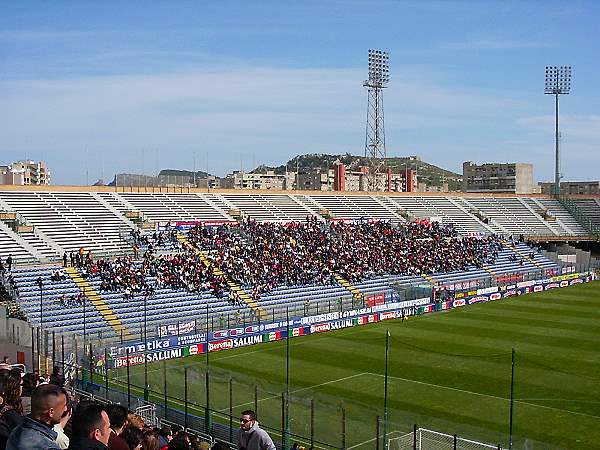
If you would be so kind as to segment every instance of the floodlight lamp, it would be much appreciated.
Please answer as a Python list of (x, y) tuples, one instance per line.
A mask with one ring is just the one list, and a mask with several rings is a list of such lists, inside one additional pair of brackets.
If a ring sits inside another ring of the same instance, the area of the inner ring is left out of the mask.
[(368, 53), (368, 68), (369, 68), (367, 84), (379, 85), (380, 86), (389, 82), (389, 53), (379, 50), (370, 49)]
[(569, 94), (571, 85), (571, 66), (546, 66), (545, 73), (545, 86), (544, 93), (557, 95), (560, 94)]

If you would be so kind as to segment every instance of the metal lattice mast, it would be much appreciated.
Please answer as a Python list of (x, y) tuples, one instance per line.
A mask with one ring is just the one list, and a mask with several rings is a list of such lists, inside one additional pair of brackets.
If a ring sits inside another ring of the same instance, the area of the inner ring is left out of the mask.
[(379, 190), (378, 183), (380, 173), (385, 162), (386, 154), (385, 133), (383, 99), (383, 89), (386, 88), (389, 81), (389, 53), (378, 50), (369, 50), (368, 55), (368, 63), (369, 67), (368, 78), (363, 84), (368, 93), (367, 121), (366, 128), (365, 157), (369, 159), (369, 190)]
[(571, 66), (546, 66), (545, 73), (545, 85), (544, 94), (555, 95), (555, 181), (554, 192), (557, 197), (560, 193), (560, 166), (559, 143), (560, 138), (559, 125), (559, 96), (569, 94), (571, 87)]

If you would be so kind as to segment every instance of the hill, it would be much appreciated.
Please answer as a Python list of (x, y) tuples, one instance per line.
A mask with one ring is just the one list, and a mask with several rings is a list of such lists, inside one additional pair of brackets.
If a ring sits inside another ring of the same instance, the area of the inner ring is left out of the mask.
[[(335, 155), (311, 153), (313, 154), (298, 155), (286, 162), (286, 164), (278, 166), (270, 166), (262, 165), (251, 171), (254, 173), (266, 173), (267, 170), (272, 170), (279, 174), (285, 173), (287, 171), (297, 171), (302, 172), (313, 169), (319, 168), (324, 170), (331, 166), (334, 162), (338, 161), (344, 164), (351, 170), (356, 170), (361, 166), (368, 166), (368, 157), (352, 155), (348, 153)], [(428, 163), (415, 156), (409, 156), (407, 157), (394, 157), (385, 159), (385, 166), (391, 168), (393, 172), (398, 172), (407, 168), (412, 169), (417, 171), (419, 182), (424, 182), (429, 186), (442, 186), (443, 182), (447, 182), (450, 191), (459, 191), (461, 187), (462, 175), (439, 167)]]

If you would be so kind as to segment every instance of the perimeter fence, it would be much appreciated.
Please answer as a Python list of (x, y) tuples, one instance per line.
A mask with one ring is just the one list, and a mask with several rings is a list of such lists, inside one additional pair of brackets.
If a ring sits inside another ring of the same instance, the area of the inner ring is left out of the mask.
[[(161, 420), (171, 421), (230, 442), (235, 441), (238, 415), (247, 408), (257, 411), (262, 425), (279, 444), (288, 447), (293, 442), (315, 449), (384, 449), (406, 439), (414, 422), (424, 427), (449, 433), (456, 431), (470, 438), (500, 443), (507, 448), (511, 399), (518, 404), (514, 418), (515, 432), (514, 449), (548, 449), (554, 447), (522, 438), (522, 425), (531, 415), (544, 421), (543, 408), (569, 411), (570, 386), (575, 376), (582, 391), (597, 392), (598, 380), (561, 366), (561, 361), (543, 361), (530, 354), (517, 354), (514, 379), (510, 376), (511, 351), (492, 351), (479, 355), (469, 352), (453, 353), (436, 344), (419, 345), (397, 336), (390, 338), (391, 349), (407, 354), (403, 368), (395, 367), (393, 375), (388, 378), (381, 363), (385, 345), (382, 335), (355, 333), (371, 349), (362, 357), (367, 367), (348, 373), (346, 369), (330, 373), (327, 381), (309, 382), (311, 373), (318, 372), (318, 367), (304, 366), (302, 353), (296, 352), (290, 360), (285, 357), (287, 343), (303, 333), (292, 334), (289, 323), (273, 339), (282, 341), (273, 354), (279, 356), (258, 361), (252, 356), (254, 351), (213, 353), (221, 330), (212, 319), (201, 324), (210, 340), (204, 344), (210, 351), (201, 356), (154, 361), (135, 343), (121, 342), (120, 337), (108, 339), (85, 339), (32, 329), (32, 342), (36, 343), (31, 362), (42, 373), (56, 363), (80, 390), (126, 405), (131, 409), (153, 403)], [(454, 285), (454, 300), (439, 298), (437, 302), (407, 308), (407, 315), (441, 310), (470, 303), (470, 293), (480, 290), (475, 302), (495, 300), (490, 296), (510, 293), (510, 288), (488, 293), (487, 279), (476, 285), (460, 284)], [(435, 404), (431, 404), (432, 392), (444, 392), (439, 401), (484, 405), (480, 423), (501, 423), (500, 427), (462, 424), (451, 417), (439, 419)], [(353, 322), (349, 315), (357, 307), (352, 298), (345, 302), (330, 301), (325, 310), (319, 305), (319, 320), (337, 324), (343, 317), (344, 327), (368, 322), (368, 316), (378, 315), (378, 321), (401, 316), (358, 309), (358, 313), (365, 321)], [(452, 371), (462, 370), (474, 360), (473, 375), (497, 379), (496, 385), (482, 390), (452, 376)], [(435, 355), (450, 376), (438, 381), (414, 371), (427, 356)], [(557, 398), (540, 398), (549, 391), (531, 383), (542, 371), (549, 372), (548, 382), (557, 387), (550, 391)], [(539, 280), (534, 274), (522, 275), (523, 292), (537, 292), (534, 281)], [(114, 368), (116, 357), (110, 353), (111, 342), (123, 349), (134, 347), (136, 352), (126, 351), (120, 358), (120, 367)], [(265, 370), (278, 374), (269, 381), (261, 377)], [(272, 339), (266, 329), (261, 338), (249, 344)], [(513, 380), (516, 380), (514, 397), (508, 395)], [(342, 339), (338, 351), (342, 355), (347, 342)], [(230, 358), (242, 358), (243, 364), (229, 363)], [(310, 320), (309, 325), (317, 330), (321, 322)], [(384, 383), (389, 389), (389, 402), (385, 402)], [(280, 310), (271, 314), (276, 321), (283, 314)], [(348, 352), (347, 367), (355, 356)], [(586, 421), (593, 425), (593, 420), (582, 417), (578, 422)], [(574, 400), (590, 403), (590, 397)], [(564, 279), (577, 280), (575, 273)], [(302, 304), (296, 311), (304, 313)], [(144, 329), (139, 337), (150, 332)], [(420, 413), (413, 413), (416, 404)], [(550, 285), (544, 281), (542, 290)], [(255, 367), (264, 363), (269, 367)]]

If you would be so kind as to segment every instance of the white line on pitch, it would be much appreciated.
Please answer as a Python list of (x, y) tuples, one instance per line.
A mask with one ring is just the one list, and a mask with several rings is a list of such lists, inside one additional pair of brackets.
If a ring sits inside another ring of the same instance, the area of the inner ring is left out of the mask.
[[(383, 437), (381, 433), (380, 435), (374, 438), (367, 440), (346, 448), (346, 450), (350, 450), (379, 439), (379, 437)], [(394, 435), (392, 434), (396, 433), (400, 434), (399, 438), (405, 434), (409, 434), (411, 433), (407, 433), (401, 434), (403, 433), (397, 430), (396, 431), (392, 431), (386, 434), (389, 436)], [(394, 439), (391, 437), (389, 437), (389, 439)]]
[[(390, 378), (422, 385), (440, 388), (473, 395), (507, 401), (511, 400), (508, 398), (502, 397), (470, 391), (437, 384), (404, 378), (401, 377), (389, 376)], [(569, 410), (531, 403), (520, 400), (514, 400), (515, 402), (538, 408), (547, 409), (555, 411), (559, 411), (592, 418), (596, 419), (600, 419), (600, 416), (593, 415)], [(367, 374), (380, 377), (384, 377), (384, 374), (366, 373)]]
[(523, 402), (524, 401), (559, 401), (575, 403), (581, 403), (600, 404), (600, 401), (596, 400), (581, 400), (575, 399), (555, 398), (516, 398), (515, 401)]
[[(368, 374), (369, 373), (364, 372), (344, 377), (313, 385), (302, 388), (297, 389), (290, 391), (290, 395), (291, 394), (323, 386), (336, 383)], [(258, 402), (274, 399), (276, 398), (280, 398), (280, 395), (275, 395), (267, 397), (259, 399), (258, 398)], [(254, 404), (254, 401), (251, 401), (236, 405), (231, 408), (237, 408), (243, 406), (250, 405)], [(230, 408), (225, 408), (218, 411), (224, 412)]]

